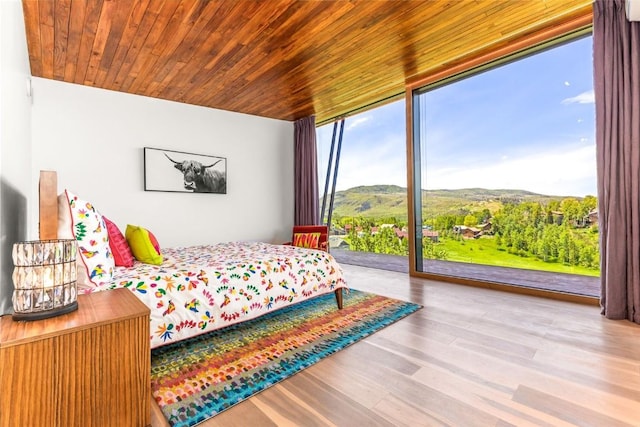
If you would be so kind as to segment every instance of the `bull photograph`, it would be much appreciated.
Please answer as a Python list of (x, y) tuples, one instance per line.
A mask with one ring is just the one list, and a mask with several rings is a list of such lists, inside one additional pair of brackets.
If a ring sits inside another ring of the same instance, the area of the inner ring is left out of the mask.
[(209, 193), (226, 194), (227, 169), (226, 158), (221, 157), (144, 147), (144, 181), (145, 191), (181, 192), (200, 193)]

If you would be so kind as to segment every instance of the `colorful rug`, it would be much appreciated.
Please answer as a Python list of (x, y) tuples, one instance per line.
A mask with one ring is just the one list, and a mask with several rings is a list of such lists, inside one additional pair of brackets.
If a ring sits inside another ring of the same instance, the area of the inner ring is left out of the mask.
[(249, 321), (156, 349), (152, 351), (152, 393), (171, 426), (193, 426), (207, 419), (346, 347), (421, 308), (417, 305), (351, 289), (344, 297), (344, 308), (338, 311), (333, 293), (299, 303)]

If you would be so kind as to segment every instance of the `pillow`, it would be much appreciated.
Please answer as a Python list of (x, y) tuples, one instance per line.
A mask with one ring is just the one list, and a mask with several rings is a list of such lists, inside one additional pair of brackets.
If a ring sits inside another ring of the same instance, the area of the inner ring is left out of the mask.
[(294, 233), (293, 240), (293, 246), (306, 248), (319, 249), (319, 241), (321, 233), (319, 232), (314, 232), (310, 233)]
[(131, 267), (134, 263), (134, 258), (130, 248), (124, 236), (116, 225), (110, 220), (103, 216), (108, 231), (109, 241), (109, 245), (112, 252), (115, 264), (117, 266)]
[[(125, 236), (133, 255), (138, 261), (149, 264), (159, 265), (163, 262), (163, 258), (159, 250), (159, 244), (156, 250), (151, 237), (152, 235), (149, 231), (141, 227), (128, 224), (126, 229)], [(157, 240), (153, 236), (153, 241), (154, 239), (157, 245)]]
[(90, 202), (80, 198), (67, 189), (58, 197), (59, 211), (58, 238), (75, 238), (78, 247), (77, 254), (78, 271), (77, 276), (77, 282), (80, 288), (84, 286), (99, 286), (111, 282), (115, 264), (109, 244), (109, 238), (107, 228), (103, 218)]
[(149, 238), (151, 242), (151, 243), (158, 254), (161, 254), (161, 251), (159, 243), (155, 236), (151, 231), (147, 230), (149, 234)]

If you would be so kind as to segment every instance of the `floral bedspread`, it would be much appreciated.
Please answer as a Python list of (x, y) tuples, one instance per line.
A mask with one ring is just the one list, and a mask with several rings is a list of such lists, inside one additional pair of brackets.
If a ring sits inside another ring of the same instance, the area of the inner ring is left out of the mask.
[(347, 286), (340, 267), (330, 254), (322, 251), (256, 242), (232, 242), (210, 245), (162, 249), (164, 260), (163, 265), (157, 266), (136, 262), (132, 268), (116, 267), (113, 282), (91, 290), (96, 291), (125, 287), (129, 289), (151, 309), (150, 340), (153, 348), (256, 317), (279, 308)]

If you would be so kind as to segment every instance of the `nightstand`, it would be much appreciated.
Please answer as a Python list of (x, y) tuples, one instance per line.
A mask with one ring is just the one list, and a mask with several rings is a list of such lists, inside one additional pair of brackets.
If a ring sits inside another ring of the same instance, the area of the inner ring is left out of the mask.
[(37, 321), (15, 321), (9, 316), (0, 317), (0, 426), (127, 426), (136, 427), (150, 425), (150, 363), (149, 310), (129, 289), (119, 289), (78, 296), (78, 311), (56, 317)]

